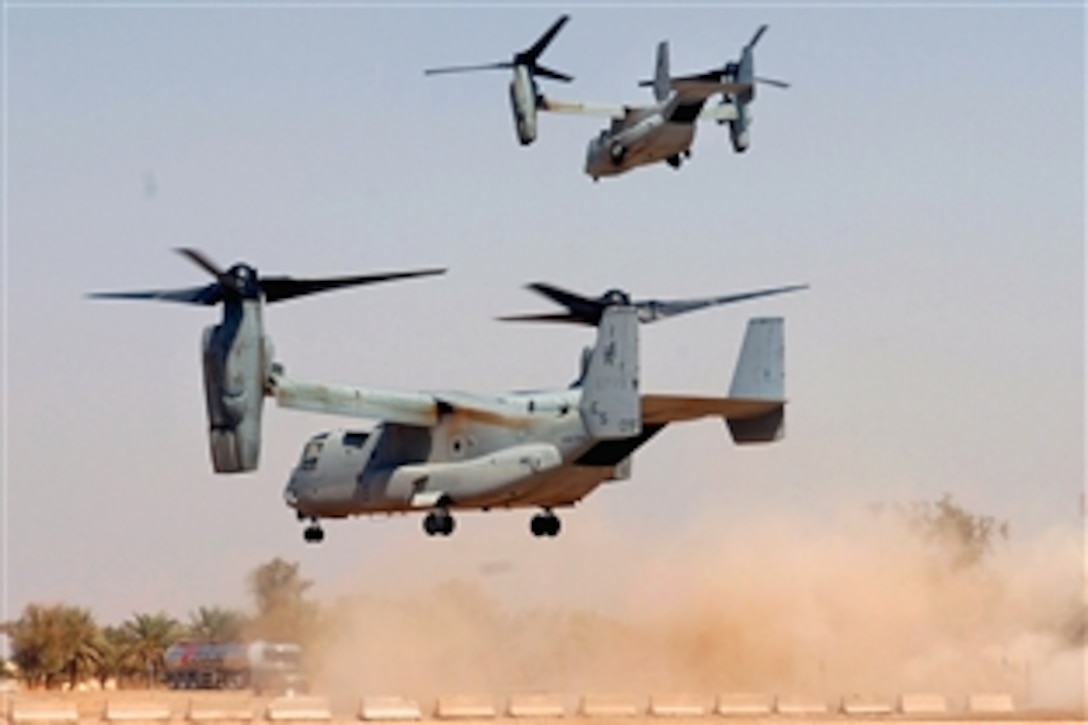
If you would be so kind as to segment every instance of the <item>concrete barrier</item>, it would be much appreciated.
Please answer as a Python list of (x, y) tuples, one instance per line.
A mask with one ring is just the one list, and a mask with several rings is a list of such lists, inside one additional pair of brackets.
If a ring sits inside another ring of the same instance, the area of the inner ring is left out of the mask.
[(440, 719), (492, 719), (497, 717), (497, 712), (493, 699), (488, 696), (464, 695), (440, 697), (437, 702), (436, 717)]
[(775, 703), (775, 712), (782, 715), (793, 716), (803, 716), (827, 714), (829, 710), (827, 702), (817, 697), (811, 697), (790, 695), (777, 697)]
[(906, 693), (899, 696), (898, 711), (904, 715), (946, 715), (949, 711), (947, 696), (934, 693)]
[(665, 717), (704, 717), (709, 710), (707, 698), (688, 694), (659, 694), (651, 696), (648, 711), (652, 716)]
[(595, 694), (582, 696), (578, 710), (579, 714), (589, 717), (633, 717), (642, 713), (644, 708), (640, 699), (629, 695), (617, 694)]
[(192, 698), (189, 702), (186, 714), (188, 720), (194, 722), (214, 722), (218, 721), (239, 722), (248, 722), (254, 720), (254, 704), (251, 698), (241, 698), (225, 700), (217, 698)]
[(967, 711), (971, 714), (1007, 714), (1015, 712), (1015, 704), (1012, 695), (1007, 693), (981, 693), (969, 695), (967, 702)]
[(358, 716), (360, 720), (369, 721), (394, 721), (417, 720), (422, 719), (422, 711), (419, 703), (411, 699), (395, 696), (382, 696), (380, 697), (366, 697), (361, 700)]
[(169, 702), (149, 700), (145, 701), (107, 700), (104, 713), (104, 718), (107, 722), (158, 721), (168, 721), (173, 717)]
[(536, 693), (510, 696), (505, 714), (515, 718), (557, 718), (566, 716), (566, 709), (563, 697), (555, 694)]
[(894, 702), (892, 698), (877, 696), (857, 694), (851, 694), (843, 697), (840, 704), (840, 712), (850, 716), (870, 716), (889, 715), (894, 712)]
[(18, 725), (22, 723), (43, 723), (47, 722), (58, 723), (68, 722), (73, 723), (78, 722), (79, 718), (75, 702), (57, 699), (53, 700), (25, 700), (13, 699), (10, 706), (9, 719), (13, 725)]
[(279, 697), (269, 702), (265, 710), (265, 718), (270, 721), (328, 721), (332, 719), (332, 713), (328, 702), (325, 698), (309, 696), (298, 696), (294, 697)]
[(769, 715), (774, 709), (775, 700), (772, 695), (760, 693), (727, 693), (718, 696), (714, 710), (716, 714), (726, 716), (738, 716)]

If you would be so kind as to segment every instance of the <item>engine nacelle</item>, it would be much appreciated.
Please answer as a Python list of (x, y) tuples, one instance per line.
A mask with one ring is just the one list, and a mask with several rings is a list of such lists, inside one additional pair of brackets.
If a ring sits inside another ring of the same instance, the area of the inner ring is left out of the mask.
[(217, 473), (234, 473), (256, 470), (259, 460), (263, 401), (272, 358), (271, 342), (263, 335), (259, 300), (248, 300), (224, 305), (224, 320), (218, 325), (206, 327), (203, 336), (203, 367), (209, 430), (209, 446), (214, 469)]
[(746, 151), (750, 144), (750, 139), (749, 128), (752, 121), (752, 115), (747, 102), (739, 100), (735, 101), (737, 112), (737, 117), (729, 121), (730, 139), (735, 152), (742, 153)]
[(527, 67), (519, 64), (514, 69), (514, 77), (509, 86), (510, 100), (518, 140), (521, 145), (530, 145), (537, 137), (537, 92), (535, 84)]

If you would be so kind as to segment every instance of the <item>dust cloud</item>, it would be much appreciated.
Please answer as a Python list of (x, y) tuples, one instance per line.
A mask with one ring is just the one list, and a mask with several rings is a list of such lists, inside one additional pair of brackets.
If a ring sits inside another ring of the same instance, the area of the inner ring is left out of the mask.
[(980, 565), (958, 568), (895, 522), (861, 514), (819, 524), (787, 519), (753, 522), (724, 530), (716, 521), (693, 525), (671, 541), (636, 535), (580, 513), (560, 539), (545, 542), (493, 532), (431, 550), (417, 579), (393, 594), (387, 583), (409, 566), (390, 567), (389, 578), (361, 582), (336, 602), (325, 602), (329, 624), (316, 650), (316, 686), (336, 698), (397, 693), (423, 698), (459, 692), (501, 695), (522, 692), (716, 693), (749, 691), (834, 699), (852, 693), (893, 696), (905, 692), (935, 692), (959, 699), (970, 693), (1009, 692), (1024, 707), (1082, 709), (1085, 701), (1085, 536), (1082, 530), (1048, 532), (1028, 542), (999, 543)]

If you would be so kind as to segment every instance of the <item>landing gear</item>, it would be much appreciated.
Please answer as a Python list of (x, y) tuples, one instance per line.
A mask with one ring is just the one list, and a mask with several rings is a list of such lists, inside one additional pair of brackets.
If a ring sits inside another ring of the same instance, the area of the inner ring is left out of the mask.
[(315, 544), (323, 542), (324, 537), (324, 532), (318, 523), (316, 519), (311, 519), (311, 524), (304, 529), (303, 537), (306, 542)]
[(549, 509), (544, 512), (536, 515), (531, 519), (530, 526), (531, 533), (537, 537), (547, 536), (548, 537), (555, 537), (561, 531), (561, 523), (559, 518), (553, 514)]
[(669, 166), (675, 169), (679, 169), (682, 163), (682, 159), (679, 154), (675, 154), (670, 156), (665, 159)]
[(438, 509), (427, 514), (423, 521), (423, 529), (428, 536), (436, 536), (434, 535), (448, 536), (452, 534), (455, 528), (455, 521), (447, 509)]

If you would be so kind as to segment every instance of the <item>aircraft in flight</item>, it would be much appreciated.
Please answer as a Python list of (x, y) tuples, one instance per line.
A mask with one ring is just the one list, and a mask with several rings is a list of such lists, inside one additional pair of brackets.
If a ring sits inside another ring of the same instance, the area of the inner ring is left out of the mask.
[(210, 453), (216, 473), (242, 473), (258, 468), (263, 400), (271, 397), (282, 408), (366, 419), (377, 423), (369, 430), (348, 429), (319, 433), (308, 440), (284, 490), (285, 502), (305, 524), (304, 540), (323, 541), (322, 519), (420, 512), (426, 534), (448, 536), (455, 530), (455, 510), (535, 509), (529, 528), (534, 536), (556, 536), (562, 527), (555, 510), (572, 506), (605, 482), (630, 477), (632, 454), (669, 424), (706, 417), (723, 418), (736, 444), (770, 443), (782, 436), (785, 404), (783, 319), (774, 316), (750, 319), (727, 396), (706, 396), (642, 393), (639, 375), (639, 326), (706, 308), (801, 290), (805, 285), (782, 286), (714, 297), (672, 300), (635, 300), (618, 289), (593, 299), (543, 282), (529, 288), (562, 306), (562, 311), (500, 318), (517, 321), (571, 323), (596, 327), (596, 343), (583, 351), (580, 375), (572, 385), (560, 389), (483, 395), (452, 391), (396, 391), (294, 379), (273, 358), (273, 348), (263, 324), (263, 305), (325, 290), (442, 273), (438, 268), (316, 280), (259, 276), (254, 266), (242, 262), (224, 270), (196, 249), (181, 249), (181, 253), (216, 278), (210, 285), (184, 289), (92, 294), (97, 298), (156, 300), (222, 307), (222, 322), (204, 329), (203, 362)]
[[(787, 89), (787, 82), (755, 75), (754, 48), (769, 26), (763, 24), (742, 49), (737, 60), (701, 73), (678, 76), (670, 75), (669, 43), (663, 40), (657, 47), (654, 78), (640, 82), (640, 86), (652, 86), (655, 103), (646, 105), (596, 104), (561, 100), (544, 95), (536, 82), (537, 77), (569, 82), (573, 77), (540, 64), (538, 59), (570, 17), (564, 14), (531, 46), (514, 54), (510, 60), (483, 64), (439, 67), (426, 70), (425, 75), (497, 69), (511, 69), (510, 100), (518, 140), (523, 145), (530, 145), (537, 137), (537, 115), (538, 111), (608, 117), (611, 124), (588, 142), (584, 170), (595, 182), (602, 177), (618, 175), (638, 167), (663, 161), (677, 169), (690, 154), (698, 120), (711, 121), (729, 125), (729, 135), (734, 150), (740, 154), (750, 146), (751, 105), (755, 99), (757, 83)], [(713, 96), (720, 96), (719, 103), (707, 106)]]

